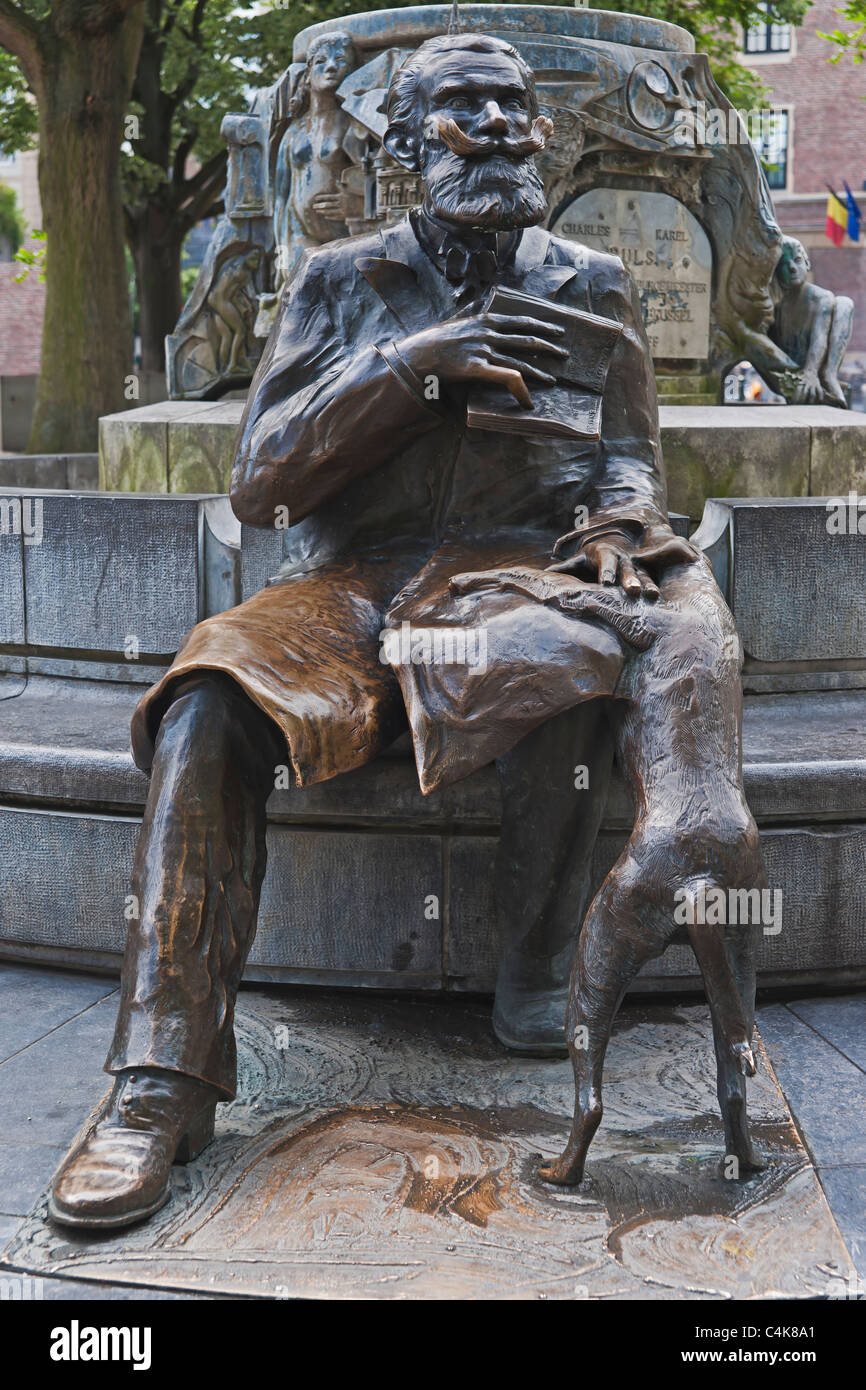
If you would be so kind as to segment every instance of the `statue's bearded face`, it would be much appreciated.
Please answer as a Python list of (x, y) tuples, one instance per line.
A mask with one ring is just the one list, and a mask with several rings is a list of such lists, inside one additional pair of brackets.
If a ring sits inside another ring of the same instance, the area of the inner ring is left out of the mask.
[(425, 187), (425, 204), (430, 212), (444, 219), (477, 228), (503, 230), (536, 224), (544, 217), (546, 206), (542, 182), (535, 165), (534, 152), (545, 145), (538, 126), (550, 123), (533, 121), (530, 97), (520, 70), (507, 55), (457, 51), (432, 57), (419, 88), (416, 145), (418, 163)]

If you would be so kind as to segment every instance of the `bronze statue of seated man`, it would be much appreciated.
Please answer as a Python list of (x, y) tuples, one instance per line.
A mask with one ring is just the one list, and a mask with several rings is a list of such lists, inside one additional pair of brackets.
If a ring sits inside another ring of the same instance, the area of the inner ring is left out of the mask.
[[(287, 287), (243, 417), (232, 483), (232, 504), (242, 521), (268, 528), (288, 516), (287, 557), (277, 580), (242, 605), (198, 625), (133, 716), (133, 754), (152, 777), (132, 882), (140, 913), (130, 926), (116, 1032), (106, 1065), (116, 1084), (55, 1175), (49, 1209), (56, 1220), (78, 1227), (117, 1227), (148, 1216), (168, 1200), (171, 1163), (193, 1156), (211, 1137), (215, 1104), (235, 1095), (234, 1003), (254, 930), (265, 865), (266, 800), (284, 763), (301, 787), (363, 765), (410, 725), (425, 791), (495, 759), (504, 794), (497, 874), (502, 950), (493, 1026), (506, 1044), (543, 1052), (562, 1048), (568, 972), (585, 903), (587, 865), (602, 813), (615, 741), (638, 806), (634, 835), (591, 908), (571, 990), (567, 1039), (579, 1088), (574, 1139), (548, 1178), (576, 1182), (601, 1111), (601, 1065), (614, 1015), (631, 977), (671, 937), (676, 892), (706, 882), (750, 888), (762, 881), (758, 837), (741, 790), (739, 648), (731, 618), (703, 557), (668, 527), (653, 371), (635, 291), (619, 260), (553, 237), (540, 227), (546, 207), (534, 159), (550, 129), (538, 114), (532, 73), (512, 47), (492, 37), (464, 35), (428, 40), (397, 72), (389, 89), (387, 151), (424, 180), (424, 202), (395, 227), (307, 252)], [(712, 1005), (727, 1144), (745, 1169), (758, 1163), (746, 1127), (743, 1071), (749, 1069), (754, 983), (750, 937), (712, 932), (697, 943)], [(487, 633), (487, 662), (469, 666), (380, 659), (383, 632), (475, 625)], [(573, 555), (548, 571), (556, 541), (579, 516)], [(589, 790), (574, 789), (573, 764), (587, 766)], [(471, 424), (476, 392), (487, 402)], [(567, 323), (582, 325), (568, 347)]]

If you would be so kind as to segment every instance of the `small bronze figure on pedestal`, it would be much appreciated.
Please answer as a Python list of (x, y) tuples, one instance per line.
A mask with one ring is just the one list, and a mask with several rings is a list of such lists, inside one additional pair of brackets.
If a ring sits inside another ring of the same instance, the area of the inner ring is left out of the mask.
[[(830, 290), (809, 282), (810, 260), (805, 248), (797, 238), (786, 236), (784, 240), (772, 287), (776, 312), (769, 336), (797, 365), (799, 372), (793, 374), (793, 385), (783, 392), (790, 401), (807, 404), (823, 404), (848, 408), (838, 374), (852, 335), (854, 304), (848, 296), (835, 296)], [(770, 383), (775, 388), (788, 382), (774, 381), (770, 375)]]
[[(133, 753), (152, 778), (133, 876), (141, 916), (130, 925), (116, 1032), (107, 1063), (116, 1086), (56, 1174), (49, 1208), (54, 1219), (77, 1227), (116, 1227), (148, 1216), (168, 1200), (170, 1164), (195, 1154), (212, 1134), (215, 1103), (235, 1095), (234, 1001), (254, 930), (265, 865), (265, 808), (279, 764), (305, 786), (369, 762), (409, 724), (425, 791), (496, 759), (505, 803), (497, 873), (502, 957), (493, 1026), (506, 1044), (544, 1053), (561, 1048), (568, 975), (615, 743), (634, 793), (638, 817), (629, 843), (589, 910), (570, 992), (567, 1038), (579, 1090), (574, 1135), (565, 1155), (542, 1176), (575, 1183), (601, 1115), (601, 1069), (611, 1025), (624, 991), (644, 960), (660, 954), (673, 932), (675, 893), (706, 883), (751, 888), (763, 882), (756, 827), (743, 798), (740, 763), (740, 651), (732, 620), (703, 556), (668, 527), (652, 366), (635, 291), (620, 262), (542, 231), (545, 199), (534, 161), (551, 127), (538, 113), (532, 71), (507, 43), (487, 36), (444, 36), (424, 43), (395, 74), (388, 96), (387, 152), (424, 181), (424, 203), (391, 229), (306, 252), (287, 288), (242, 419), (231, 501), (241, 520), (267, 528), (289, 509), (289, 555), (278, 579), (249, 601), (197, 626), (133, 717)], [(752, 1067), (753, 954), (748, 929), (694, 935), (712, 1006), (727, 1145), (744, 1170), (757, 1164), (746, 1127), (744, 1073)], [(477, 666), (380, 660), (380, 636), (407, 623), (414, 632), (484, 626), (488, 661)], [(575, 554), (548, 570), (558, 536), (572, 529)], [(576, 754), (589, 771), (589, 790), (576, 793), (570, 772)]]

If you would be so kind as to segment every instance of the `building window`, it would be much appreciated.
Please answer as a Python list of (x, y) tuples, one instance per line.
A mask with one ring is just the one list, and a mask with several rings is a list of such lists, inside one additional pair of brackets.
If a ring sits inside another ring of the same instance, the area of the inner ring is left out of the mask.
[[(791, 50), (791, 26), (786, 23), (777, 23), (766, 20), (760, 20), (751, 26), (745, 33), (744, 51), (751, 54), (786, 53)], [(768, 3), (760, 3), (758, 9), (766, 15), (768, 10)]]
[(763, 164), (769, 188), (773, 190), (784, 190), (787, 184), (788, 164), (789, 114), (787, 110), (766, 110), (761, 112), (760, 128), (751, 132), (753, 144)]

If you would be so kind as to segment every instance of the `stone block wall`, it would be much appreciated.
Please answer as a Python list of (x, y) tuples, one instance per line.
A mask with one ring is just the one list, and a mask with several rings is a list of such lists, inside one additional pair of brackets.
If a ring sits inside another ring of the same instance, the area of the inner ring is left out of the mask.
[[(866, 492), (866, 415), (824, 407), (771, 406), (660, 406), (661, 432), (671, 511), (685, 513), (697, 526), (707, 497), (792, 497), (846, 495), (851, 490)], [(108, 416), (100, 421), (100, 488), (118, 492), (222, 492), (227, 490), (243, 401), (216, 402), (168, 402)]]

